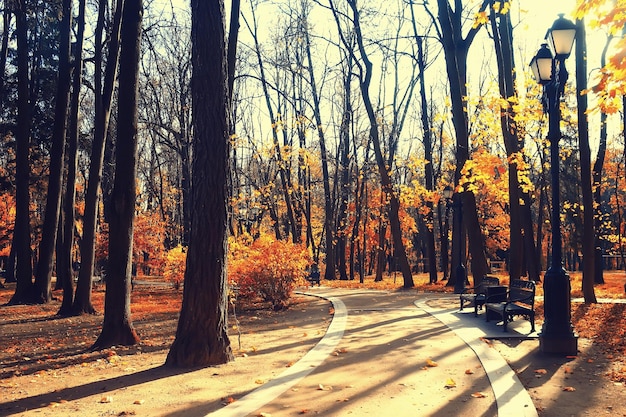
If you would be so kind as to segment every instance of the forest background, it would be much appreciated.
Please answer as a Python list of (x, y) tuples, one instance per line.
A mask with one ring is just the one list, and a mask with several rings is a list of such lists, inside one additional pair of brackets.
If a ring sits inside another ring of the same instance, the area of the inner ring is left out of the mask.
[[(550, 235), (549, 160), (541, 88), (526, 69), (539, 44), (528, 45), (528, 32), (538, 34), (527, 3), (487, 1), (388, 2), (260, 1), (238, 2), (226, 35), (218, 40), (228, 53), (229, 165), (227, 181), (231, 283), (245, 288), (246, 280), (258, 282), (258, 263), (250, 262), (250, 253), (285, 259), (285, 254), (296, 254), (286, 270), (274, 271), (274, 276), (300, 278), (311, 263), (320, 264), (324, 279), (356, 280), (374, 274), (381, 281), (385, 270), (400, 271), (404, 287), (413, 287), (412, 272), (428, 272), (432, 283), (444, 278), (454, 285), (450, 265), (466, 264), (475, 281), (491, 271), (491, 261), (504, 261), (512, 279), (522, 276), (537, 280), (549, 262)], [(193, 219), (194, 138), (191, 15), (180, 3), (130, 1), (138, 18), (136, 76), (120, 51), (123, 13), (132, 13), (122, 2), (3, 1), (1, 112), (0, 254), (7, 281), (19, 281), (12, 303), (49, 302), (52, 274), (64, 289), (62, 314), (93, 313), (89, 297), (93, 275), (105, 280), (117, 264), (111, 261), (109, 228), (118, 206), (129, 202), (114, 195), (116, 180), (130, 184), (132, 198), (132, 275), (159, 275), (180, 284)], [(583, 271), (584, 300), (594, 302), (593, 283), (601, 283), (603, 268), (624, 266), (624, 168), (623, 97), (619, 84), (624, 2), (581, 2), (578, 14), (570, 10), (579, 27), (571, 81), (562, 104), (561, 177), (561, 211), (566, 268)], [(120, 128), (129, 114), (137, 114), (134, 142)], [(455, 189), (452, 202), (442, 197), (446, 186)], [(597, 64), (584, 58), (588, 50), (599, 56)], [(585, 47), (587, 24), (594, 42)], [(138, 96), (131, 95), (124, 85), (139, 89)]]

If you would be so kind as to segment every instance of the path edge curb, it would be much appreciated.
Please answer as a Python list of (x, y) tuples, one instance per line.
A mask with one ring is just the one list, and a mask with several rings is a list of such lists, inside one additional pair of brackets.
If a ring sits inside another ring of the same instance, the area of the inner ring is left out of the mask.
[(292, 366), (273, 379), (234, 402), (220, 409), (206, 415), (213, 417), (237, 417), (244, 416), (262, 407), (276, 398), (296, 384), (319, 366), (327, 357), (331, 355), (343, 336), (346, 327), (348, 314), (346, 306), (340, 298), (304, 292), (297, 292), (298, 294), (315, 297), (329, 301), (332, 305), (334, 310), (332, 319), (324, 335), (317, 344)]

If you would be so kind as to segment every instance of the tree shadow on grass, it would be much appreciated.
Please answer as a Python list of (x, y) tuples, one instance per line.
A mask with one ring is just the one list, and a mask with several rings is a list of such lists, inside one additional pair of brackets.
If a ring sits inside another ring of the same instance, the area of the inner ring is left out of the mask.
[(180, 369), (167, 367), (161, 366), (105, 380), (97, 381), (77, 386), (70, 387), (52, 392), (41, 394), (3, 403), (0, 403), (0, 415), (6, 415), (29, 410), (30, 411), (45, 407), (52, 403), (62, 401), (72, 401), (114, 390), (131, 387), (137, 385), (154, 381), (161, 379), (193, 372), (201, 368)]

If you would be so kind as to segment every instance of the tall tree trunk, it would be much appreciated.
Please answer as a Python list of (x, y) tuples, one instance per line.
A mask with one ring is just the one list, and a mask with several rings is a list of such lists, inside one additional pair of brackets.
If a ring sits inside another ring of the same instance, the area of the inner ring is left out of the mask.
[[(231, 13), (229, 23), (227, 54), (227, 72), (228, 82), (229, 104), (232, 109), (232, 100), (234, 85), (237, 52), (238, 36), (240, 24), (239, 21), (241, 0), (231, 0)], [(230, 134), (235, 133), (232, 128)]]
[(32, 278), (33, 271), (32, 264), (30, 217), (30, 192), (29, 188), (30, 168), (29, 154), (30, 144), (31, 115), (29, 81), (28, 26), (25, 3), (21, 1), (14, 11), (16, 18), (17, 53), (18, 65), (18, 107), (17, 126), (15, 138), (16, 144), (16, 210), (13, 243), (15, 247), (16, 263), (16, 290), (8, 304), (15, 304), (30, 303), (36, 301), (34, 294), (35, 289)]
[(403, 288), (412, 288), (414, 285), (411, 269), (408, 260), (405, 247), (402, 238), (402, 232), (399, 215), (400, 209), (400, 200), (394, 188), (388, 165), (385, 160), (381, 149), (377, 117), (374, 110), (369, 93), (369, 89), (372, 76), (372, 64), (365, 50), (364, 41), (360, 24), (360, 13), (356, 4), (356, 0), (347, 0), (352, 12), (356, 39), (364, 68), (364, 72), (361, 77), (360, 82), (361, 93), (368, 117), (370, 123), (369, 134), (374, 150), (375, 157), (381, 179), (381, 183), (383, 191), (388, 197), (388, 214), (392, 237), (394, 254), (403, 277), (404, 282)]
[(575, 50), (576, 62), (576, 82), (577, 98), (580, 163), (580, 170), (583, 207), (583, 236), (582, 240), (583, 264), (582, 289), (585, 303), (597, 303), (594, 289), (595, 259), (595, 242), (596, 236), (594, 219), (595, 209), (593, 203), (591, 156), (589, 140), (589, 128), (587, 112), (588, 108), (587, 95), (583, 93), (587, 88), (587, 57), (586, 34), (584, 20), (579, 18), (576, 22), (577, 30), (577, 37)]
[(2, 38), (0, 42), (0, 97), (4, 97), (5, 75), (7, 58), (8, 50), (8, 44), (10, 32), (11, 8), (7, 6), (5, 0), (5, 6), (3, 12), (2, 11), (3, 27)]
[[(337, 259), (335, 249), (335, 236), (336, 232), (333, 226), (334, 211), (330, 183), (330, 178), (328, 164), (328, 153), (326, 145), (326, 140), (321, 117), (320, 102), (314, 72), (309, 33), (308, 28), (304, 31), (307, 60), (307, 66), (313, 99), (313, 104), (314, 116), (317, 128), (317, 132), (320, 145), (320, 153), (322, 168), (322, 177), (324, 192), (324, 225), (326, 254), (324, 278), (330, 280), (335, 279), (335, 272), (338, 261), (342, 266), (339, 270), (341, 279), (347, 279), (345, 264), (345, 256), (341, 259)], [(340, 141), (343, 145), (343, 120), (340, 135)], [(341, 242), (337, 242), (337, 245), (343, 244), (345, 253), (345, 239)], [(341, 217), (341, 210), (339, 214)]]
[(106, 281), (105, 308), (102, 332), (91, 349), (101, 349), (116, 345), (132, 345), (138, 343), (139, 339), (133, 327), (130, 311), (130, 303), (134, 217), (136, 200), (137, 142), (137, 117), (138, 83), (143, 5), (141, 0), (126, 0), (124, 5), (121, 34), (120, 70), (115, 175), (111, 204), (109, 239), (109, 268)]
[[(350, 279), (353, 280), (355, 271), (359, 274), (359, 279), (362, 284), (364, 280), (365, 257), (363, 255), (365, 244), (365, 234), (367, 219), (367, 213), (363, 213), (364, 209), (364, 201), (367, 200), (366, 195), (368, 187), (368, 177), (367, 164), (363, 164), (357, 174), (355, 189), (355, 208), (353, 228), (350, 237)], [(353, 141), (354, 151), (353, 153), (355, 166), (358, 166), (357, 154), (358, 142), (355, 137)], [(365, 148), (364, 162), (369, 160), (369, 150), (370, 148), (369, 143)], [(360, 242), (363, 241), (363, 251)], [(362, 234), (359, 230), (363, 230)]]
[[(602, 176), (606, 154), (607, 144), (607, 115), (605, 111), (600, 110), (600, 134), (597, 154), (595, 160), (592, 171), (592, 188), (594, 191), (594, 203), (596, 210), (594, 223), (596, 235), (594, 240), (595, 250), (595, 260), (594, 258), (595, 268), (594, 278), (596, 284), (604, 284), (603, 269), (604, 271), (602, 245), (600, 240), (600, 236), (602, 224), (603, 203), (602, 198)], [(604, 68), (606, 64), (606, 55), (613, 36), (609, 36), (602, 51), (600, 67)], [(622, 97), (623, 109), (626, 109), (626, 99)], [(626, 130), (623, 130), (622, 134), (626, 134)], [(626, 117), (623, 117), (625, 124), (626, 122)]]
[[(455, 0), (455, 10), (451, 7), (448, 0), (437, 0), (438, 8), (438, 35), (442, 42), (444, 53), (449, 84), (452, 109), (452, 119), (455, 130), (456, 142), (456, 160), (455, 185), (459, 184), (462, 169), (465, 163), (469, 158), (469, 139), (467, 105), (467, 57), (469, 49), (478, 31), (478, 27), (470, 29), (464, 39), (462, 32), (463, 19), (462, 10), (462, 4), (460, 0)], [(469, 238), (469, 249), (472, 259), (472, 272), (474, 279), (479, 281), (489, 270), (486, 258), (483, 238), (477, 213), (475, 196), (471, 193), (463, 190), (457, 190), (461, 196), (454, 214), (453, 225), (460, 225), (461, 231), (453, 231), (453, 261), (453, 265), (461, 265), (465, 263), (463, 259), (457, 260), (459, 252), (463, 257), (465, 243), (464, 230)], [(479, 10), (483, 11), (491, 4), (491, 0), (483, 0)], [(455, 284), (455, 274), (452, 274), (448, 285)], [(463, 222), (459, 221), (459, 217), (463, 218)], [(461, 245), (461, 250), (456, 246)]]
[[(423, 143), (426, 163), (425, 166), (425, 185), (427, 190), (432, 191), (435, 189), (435, 181), (433, 163), (433, 150), (430, 120), (428, 109), (428, 103), (426, 91), (425, 74), (426, 66), (424, 57), (423, 42), (424, 40), (422, 36), (418, 36), (415, 23), (415, 19), (413, 18), (414, 33), (418, 48), (418, 58), (421, 107), (421, 118), (423, 135)], [(427, 201), (428, 215), (425, 219), (426, 227), (426, 248), (428, 261), (429, 283), (436, 283), (438, 279), (437, 274), (437, 264), (434, 233), (435, 229), (435, 220), (434, 215), (435, 207), (432, 201)], [(410, 11), (413, 13), (413, 6)]]
[(48, 303), (51, 298), (51, 281), (61, 199), (64, 158), (67, 115), (71, 80), (70, 49), (70, 43), (72, 23), (72, 0), (63, 0), (61, 27), (59, 33), (59, 62), (58, 79), (55, 106), (55, 114), (50, 161), (47, 196), (41, 240), (39, 246), (39, 256), (35, 276), (36, 297), (40, 303)]
[(119, 58), (119, 44), (122, 15), (124, 0), (118, 0), (110, 36), (104, 82), (102, 81), (103, 51), (102, 37), (105, 24), (105, 12), (108, 0), (100, 0), (98, 20), (96, 28), (95, 71), (94, 77), (95, 95), (95, 110), (94, 133), (85, 201), (85, 206), (83, 220), (83, 236), (80, 243), (81, 265), (73, 307), (74, 314), (91, 314), (96, 313), (91, 301), (92, 279), (94, 268), (96, 233), (98, 218), (98, 206), (106, 139)]
[[(535, 246), (530, 205), (530, 196), (520, 186), (518, 165), (524, 163), (522, 150), (520, 146), (519, 134), (516, 122), (516, 114), (512, 105), (507, 102), (507, 106), (501, 108), (501, 127), (509, 164), (509, 199), (510, 221), (510, 241), (508, 263), (510, 280), (519, 279), (525, 271), (528, 271), (529, 279), (535, 281), (540, 281), (539, 263)], [(517, 92), (515, 88), (515, 80), (512, 27), (509, 13), (499, 14), (492, 7), (491, 14), (491, 21), (494, 44), (498, 61), (498, 71), (499, 89), (501, 97), (506, 100), (512, 97), (517, 97)], [(519, 204), (522, 200), (526, 204)]]
[(78, 119), (83, 67), (82, 53), (84, 36), (86, 0), (79, 0), (78, 30), (76, 36), (76, 40), (74, 64), (74, 74), (69, 118), (68, 153), (68, 164), (65, 199), (63, 208), (64, 214), (64, 237), (62, 251), (56, 255), (62, 258), (62, 269), (69, 279), (64, 283), (63, 302), (58, 314), (69, 315), (73, 313), (73, 249), (75, 225), (75, 214), (76, 182), (78, 158), (78, 138), (79, 134)]
[[(65, 239), (64, 232), (64, 228), (65, 220), (64, 211), (60, 210), (58, 222), (57, 233), (57, 237), (55, 245), (55, 250), (57, 254), (62, 253), (63, 249), (63, 243)], [(60, 256), (57, 255), (55, 260), (56, 262), (56, 277), (55, 290), (62, 290), (64, 287), (66, 279), (72, 279), (64, 274), (59, 273), (62, 269), (62, 264)], [(64, 205), (64, 192), (62, 192), (61, 207), (65, 206)]]
[(440, 204), (439, 213), (444, 212), (443, 217), (443, 221), (440, 214), (439, 219), (439, 231), (441, 254), (441, 262), (442, 266), (443, 280), (447, 280), (449, 277), (450, 266), (449, 249), (449, 241), (448, 234), (450, 225), (449, 224), (449, 213), (450, 209), (449, 204), (447, 202), (444, 208), (442, 204)]
[(223, 0), (214, 1), (192, 0), (192, 94), (194, 135), (193, 146), (193, 207), (192, 230), (185, 271), (183, 301), (175, 339), (167, 356), (166, 365), (176, 367), (191, 367), (221, 364), (234, 360), (227, 331), (227, 285), (226, 272), (227, 238), (227, 192), (226, 188), (229, 166), (229, 133), (228, 90), (224, 37)]

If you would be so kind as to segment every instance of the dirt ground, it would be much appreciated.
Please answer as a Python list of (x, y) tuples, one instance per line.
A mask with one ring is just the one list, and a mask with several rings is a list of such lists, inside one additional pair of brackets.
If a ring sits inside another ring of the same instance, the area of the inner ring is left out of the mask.
[[(203, 416), (241, 397), (283, 372), (315, 345), (323, 335), (332, 317), (332, 309), (328, 302), (314, 297), (298, 297), (289, 310), (280, 312), (253, 309), (230, 314), (230, 336), (236, 360), (228, 364), (204, 369), (182, 371), (169, 369), (162, 366), (175, 332), (178, 306), (164, 290), (151, 290), (143, 304), (148, 306), (133, 313), (135, 326), (142, 339), (141, 345), (130, 348), (116, 348), (98, 352), (87, 352), (88, 347), (98, 335), (102, 316), (59, 318), (54, 315), (60, 304), (57, 300), (47, 306), (0, 306), (0, 416), (67, 416), (72, 415), (95, 416)], [(537, 340), (511, 342), (501, 341), (492, 343), (509, 362), (531, 394), (541, 417), (590, 415), (626, 416), (626, 389), (622, 382), (611, 382), (607, 371), (615, 363), (614, 359), (597, 349), (589, 339), (581, 339), (579, 343), (581, 354), (575, 358), (559, 358), (537, 354)], [(0, 304), (5, 304), (12, 291), (0, 291)]]

